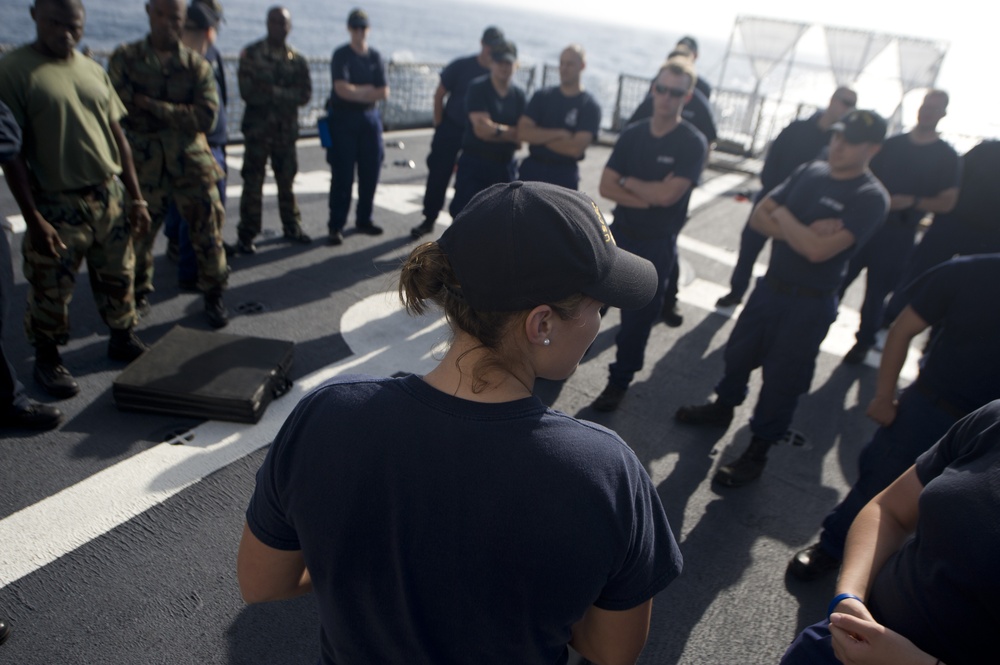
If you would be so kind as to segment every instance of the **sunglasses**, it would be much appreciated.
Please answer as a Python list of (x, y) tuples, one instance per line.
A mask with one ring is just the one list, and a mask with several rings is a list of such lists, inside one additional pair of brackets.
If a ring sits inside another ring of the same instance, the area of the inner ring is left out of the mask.
[(660, 95), (667, 94), (674, 98), (681, 99), (689, 93), (686, 89), (674, 88), (659, 84), (654, 84), (653, 89), (655, 93)]

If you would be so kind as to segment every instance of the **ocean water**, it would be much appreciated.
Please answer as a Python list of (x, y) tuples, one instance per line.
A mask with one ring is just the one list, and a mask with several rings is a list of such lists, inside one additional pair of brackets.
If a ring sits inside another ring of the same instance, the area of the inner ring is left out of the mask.
[[(456, 0), (424, 0), (420, 3), (397, 0), (368, 0), (358, 4), (368, 12), (372, 24), (369, 43), (387, 58), (399, 62), (447, 63), (454, 58), (476, 52), (483, 29), (495, 23), (518, 45), (521, 66), (537, 66), (540, 77), (543, 64), (557, 65), (559, 52), (570, 43), (579, 43), (587, 50), (588, 60), (582, 83), (600, 100), (606, 112), (603, 124), (608, 125), (617, 92), (619, 75), (625, 73), (644, 77), (651, 76), (683, 32), (682, 25), (675, 30), (637, 29)], [(287, 0), (284, 4), (292, 14), (293, 28), (288, 42), (308, 56), (329, 57), (334, 48), (348, 41), (346, 18), (352, 6), (345, 3), (318, 3), (313, 0)], [(84, 0), (88, 18), (82, 44), (97, 50), (111, 50), (120, 42), (136, 40), (148, 31), (148, 22), (142, 1)], [(235, 55), (247, 44), (265, 35), (265, 13), (275, 0), (223, 0), (225, 19), (216, 44), (224, 55)], [(29, 16), (30, 0), (8, 0), (0, 5), (0, 43), (22, 43), (34, 37), (34, 25)], [(701, 39), (703, 61), (719, 63), (726, 44)]]

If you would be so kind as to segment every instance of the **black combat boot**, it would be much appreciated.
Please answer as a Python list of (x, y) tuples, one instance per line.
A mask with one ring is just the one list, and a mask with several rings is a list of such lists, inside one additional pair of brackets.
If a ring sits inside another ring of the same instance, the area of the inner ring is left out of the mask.
[(36, 356), (33, 375), (37, 383), (49, 394), (59, 399), (63, 399), (75, 396), (79, 391), (79, 386), (68, 370), (64, 367), (56, 344), (50, 341), (41, 341), (36, 344)]
[(217, 329), (223, 328), (228, 325), (229, 319), (228, 311), (222, 299), (222, 294), (221, 290), (213, 290), (205, 293), (204, 299), (206, 316), (211, 327)]
[(132, 328), (125, 329), (112, 329), (107, 350), (108, 356), (111, 360), (123, 362), (131, 362), (143, 354), (148, 348), (135, 334)]
[(746, 450), (737, 460), (720, 468), (714, 476), (714, 481), (728, 487), (741, 487), (758, 478), (766, 465), (768, 451), (775, 442), (754, 436)]

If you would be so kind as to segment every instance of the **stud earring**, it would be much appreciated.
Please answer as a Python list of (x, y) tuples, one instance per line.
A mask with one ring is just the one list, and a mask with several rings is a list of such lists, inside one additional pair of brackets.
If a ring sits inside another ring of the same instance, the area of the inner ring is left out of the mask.
[(543, 340), (543, 345), (548, 346), (550, 345), (551, 341), (549, 338), (547, 338)]

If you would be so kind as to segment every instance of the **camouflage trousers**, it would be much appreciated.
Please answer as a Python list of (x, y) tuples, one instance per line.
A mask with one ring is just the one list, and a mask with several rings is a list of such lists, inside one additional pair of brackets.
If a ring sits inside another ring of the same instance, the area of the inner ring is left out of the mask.
[(295, 234), (301, 229), (301, 216), (293, 190), (293, 182), (298, 168), (295, 138), (265, 135), (246, 137), (242, 171), (243, 191), (240, 201), (240, 221), (238, 227), (238, 235), (241, 240), (249, 241), (261, 232), (262, 220), (262, 191), (267, 160), (270, 156), (278, 192), (279, 215), (285, 232)]
[(140, 182), (140, 187), (149, 206), (149, 211), (152, 221), (150, 232), (135, 241), (136, 264), (135, 273), (135, 293), (142, 295), (153, 291), (153, 276), (154, 270), (153, 245), (168, 213), (170, 202), (174, 203), (182, 218), (187, 221), (191, 244), (194, 250), (198, 268), (197, 287), (204, 292), (217, 291), (226, 288), (229, 271), (223, 246), (221, 232), (225, 217), (225, 210), (221, 203), (215, 182), (207, 182), (203, 187), (196, 183), (182, 188), (173, 188), (168, 175), (164, 174), (158, 183)]
[(65, 345), (69, 337), (69, 307), (81, 263), (86, 258), (90, 284), (99, 313), (106, 324), (113, 329), (128, 329), (136, 324), (133, 284), (135, 257), (124, 207), (125, 194), (123, 186), (117, 178), (112, 178), (88, 191), (55, 193), (34, 192), (37, 210), (55, 229), (66, 248), (57, 259), (41, 254), (32, 246), (30, 234), (26, 233), (22, 244), (23, 270), (29, 285), (25, 330), (28, 341), (35, 346), (44, 341)]

